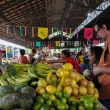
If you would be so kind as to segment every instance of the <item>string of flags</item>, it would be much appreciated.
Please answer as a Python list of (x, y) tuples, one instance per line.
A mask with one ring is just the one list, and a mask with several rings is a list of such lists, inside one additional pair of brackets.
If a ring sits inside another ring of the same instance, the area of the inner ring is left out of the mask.
[(91, 40), (87, 41), (40, 41), (32, 42), (28, 42), (28, 46), (32, 46), (43, 47), (48, 47), (50, 49), (54, 47), (66, 47), (64, 46), (68, 47), (66, 46), (74, 47), (83, 46), (87, 46), (91, 45), (91, 43), (94, 45), (96, 45), (100, 43), (103, 43), (105, 41), (101, 40), (97, 40), (89, 41)]
[[(49, 29), (46, 27), (30, 27), (32, 28), (25, 26), (13, 26), (13, 34), (16, 35), (16, 34), (19, 29), (19, 36), (22, 37), (24, 36), (25, 38), (27, 36), (27, 32), (31, 31), (31, 36), (34, 37), (36, 36), (42, 39), (43, 40), (47, 38), (48, 37)], [(59, 36), (57, 35), (62, 34), (63, 36), (63, 34), (67, 37), (72, 37), (72, 31), (74, 31), (74, 28), (51, 28), (51, 36), (52, 34), (53, 36), (56, 31), (56, 35), (54, 36)], [(8, 36), (9, 32), (10, 27), (12, 27), (11, 25), (7, 25), (7, 34)], [(78, 39), (78, 28), (76, 32), (77, 34), (77, 36), (76, 36)], [(64, 32), (66, 33), (63, 33)]]

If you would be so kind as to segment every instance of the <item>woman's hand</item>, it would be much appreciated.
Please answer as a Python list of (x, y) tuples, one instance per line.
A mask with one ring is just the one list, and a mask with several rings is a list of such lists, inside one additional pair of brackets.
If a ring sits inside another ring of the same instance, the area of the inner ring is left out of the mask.
[(98, 67), (94, 67), (93, 70), (93, 74), (96, 75), (100, 74), (101, 73), (101, 69), (103, 68), (96, 66)]

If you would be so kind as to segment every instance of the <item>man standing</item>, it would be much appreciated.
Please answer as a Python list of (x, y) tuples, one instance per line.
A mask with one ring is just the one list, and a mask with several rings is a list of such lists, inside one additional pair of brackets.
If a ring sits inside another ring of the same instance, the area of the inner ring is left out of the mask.
[(95, 22), (94, 29), (95, 31), (97, 36), (102, 39), (103, 39), (107, 40), (105, 41), (105, 45), (104, 50), (101, 56), (100, 61), (98, 66), (93, 68), (93, 73), (94, 75), (98, 75), (98, 79), (100, 84), (101, 84), (101, 88), (99, 92), (99, 99), (102, 104), (109, 110), (110, 110), (110, 19), (108, 18), (103, 17), (99, 19)]

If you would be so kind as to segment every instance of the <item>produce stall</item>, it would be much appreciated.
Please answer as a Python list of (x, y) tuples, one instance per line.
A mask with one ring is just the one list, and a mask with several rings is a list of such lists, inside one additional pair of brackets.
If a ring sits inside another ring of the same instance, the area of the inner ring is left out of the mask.
[(8, 65), (4, 68), (4, 72), (3, 74), (0, 78), (0, 110), (107, 110), (99, 103), (98, 99), (99, 97), (99, 93), (93, 82), (89, 81), (82, 75), (74, 71), (73, 70), (73, 66), (69, 63), (64, 64), (63, 67), (56, 70), (54, 70), (52, 66), (47, 65), (47, 64), (38, 63), (34, 66), (29, 64), (12, 64)]

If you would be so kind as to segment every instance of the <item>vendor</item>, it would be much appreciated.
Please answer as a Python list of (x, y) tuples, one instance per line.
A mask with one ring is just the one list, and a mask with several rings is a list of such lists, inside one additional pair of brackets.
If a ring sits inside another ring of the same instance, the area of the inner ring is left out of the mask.
[[(81, 74), (82, 70), (77, 62), (78, 61), (76, 61), (72, 58), (70, 56), (70, 52), (67, 50), (63, 50), (61, 53), (61, 59), (59, 60), (47, 60), (46, 63), (71, 63), (72, 64), (74, 69), (76, 69), (79, 74), (80, 72)], [(44, 62), (45, 62), (45, 61), (44, 60)]]

